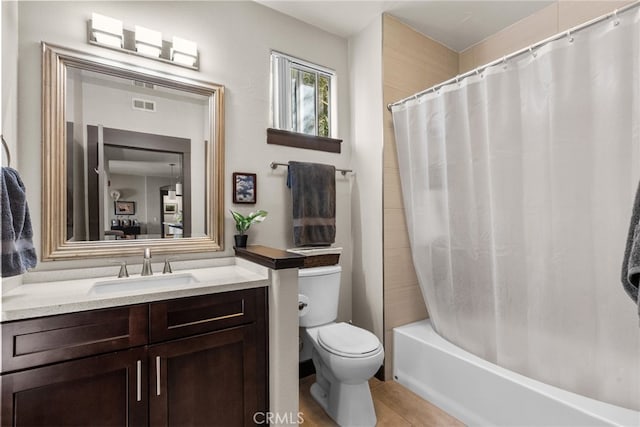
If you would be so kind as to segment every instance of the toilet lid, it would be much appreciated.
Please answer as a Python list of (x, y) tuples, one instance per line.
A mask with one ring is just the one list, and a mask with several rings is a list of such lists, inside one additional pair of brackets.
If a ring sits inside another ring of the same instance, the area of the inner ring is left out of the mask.
[(336, 323), (322, 327), (318, 331), (318, 343), (326, 350), (334, 354), (347, 357), (364, 357), (378, 350), (380, 346), (380, 341), (373, 333), (346, 323)]

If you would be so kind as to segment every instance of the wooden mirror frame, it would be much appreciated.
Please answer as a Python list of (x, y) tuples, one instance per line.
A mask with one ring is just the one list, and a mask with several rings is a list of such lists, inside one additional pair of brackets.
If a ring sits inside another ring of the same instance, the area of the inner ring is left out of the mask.
[[(171, 254), (219, 251), (224, 248), (224, 86), (216, 84), (207, 83), (114, 60), (99, 57), (94, 55), (42, 42), (42, 49), (42, 212), (42, 261), (103, 257), (117, 257), (142, 255), (143, 248), (150, 247), (153, 254)], [(167, 87), (199, 94), (208, 97), (211, 123), (206, 144), (205, 179), (205, 214), (206, 236), (172, 239), (108, 240), (104, 241), (67, 241), (66, 236), (67, 202), (67, 164), (65, 144), (66, 138), (66, 118), (65, 103), (67, 70), (68, 66), (125, 78), (142, 80)]]

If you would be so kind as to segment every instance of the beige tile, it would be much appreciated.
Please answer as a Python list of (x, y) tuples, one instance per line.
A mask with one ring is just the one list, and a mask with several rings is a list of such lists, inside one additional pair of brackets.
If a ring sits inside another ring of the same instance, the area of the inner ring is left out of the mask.
[(403, 203), (401, 186), (399, 172), (398, 170), (390, 169), (385, 169), (383, 176), (383, 204), (384, 208), (393, 208), (400, 209), (404, 207)]
[(384, 84), (383, 85), (383, 101), (385, 104), (385, 110), (386, 108), (386, 104), (394, 102), (401, 99), (412, 95), (416, 92), (413, 91), (403, 90)]
[(442, 45), (414, 30), (386, 13), (383, 22), (383, 84), (401, 91), (411, 94), (427, 88), (456, 75), (458, 70), (458, 54)]
[[(386, 139), (394, 137), (386, 135), (388, 131), (385, 128), (385, 138), (382, 156), (383, 156), (383, 167), (387, 170), (392, 170), (399, 171), (400, 167), (398, 165), (398, 153), (394, 139), (390, 140)], [(393, 135), (393, 130), (391, 130), (391, 135)]]
[(417, 285), (398, 288), (386, 289), (384, 297), (385, 302), (384, 319), (385, 329), (389, 329), (427, 318), (427, 311), (420, 289)]
[(556, 2), (531, 15), (503, 30), (491, 36), (473, 47), (474, 62), (475, 67), (485, 64), (535, 43), (553, 35), (558, 32), (558, 6)]
[(461, 422), (434, 405), (410, 391), (395, 381), (386, 381), (384, 386), (373, 391), (375, 401), (377, 401), (391, 407), (413, 426), (465, 426)]
[(404, 209), (396, 209), (384, 208), (384, 247), (389, 249), (406, 248), (410, 247), (409, 237), (408, 235)]
[(459, 54), (459, 65), (458, 74), (462, 74), (475, 68), (476, 68), (474, 56), (472, 48), (469, 48)]
[(457, 62), (455, 69), (445, 64), (426, 62), (417, 57), (403, 56), (401, 52), (390, 51), (383, 56), (383, 66), (384, 84), (399, 90), (414, 93), (423, 90), (457, 75)]
[(429, 70), (428, 66), (415, 57), (406, 57), (397, 52), (389, 52), (384, 55), (383, 60), (383, 67), (384, 83), (389, 86), (397, 90), (411, 93), (411, 94), (425, 89), (447, 79), (446, 75), (439, 70)]
[(384, 247), (383, 251), (384, 255), (384, 287), (385, 295), (388, 290), (409, 286), (417, 285), (418, 281), (412, 261), (411, 249), (408, 247), (400, 247), (396, 248)]
[(568, 1), (562, 0), (558, 2), (558, 21), (559, 25), (558, 32), (564, 31), (600, 16), (611, 12), (633, 2), (634, 1), (618, 1), (614, 0), (602, 1), (580, 1), (570, 0)]
[(383, 88), (384, 99), (383, 104), (383, 137), (385, 145), (389, 142), (395, 143), (395, 138), (393, 120), (393, 114), (386, 108), (390, 104), (396, 102), (413, 95), (415, 91), (400, 90), (388, 85), (384, 85)]

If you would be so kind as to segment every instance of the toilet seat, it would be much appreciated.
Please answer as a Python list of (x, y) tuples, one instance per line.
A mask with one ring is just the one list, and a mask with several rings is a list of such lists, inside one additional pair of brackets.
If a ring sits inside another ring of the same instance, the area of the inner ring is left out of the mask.
[(368, 331), (346, 323), (342, 322), (324, 326), (318, 329), (317, 339), (318, 343), (322, 348), (331, 353), (342, 357), (355, 358), (367, 357), (380, 350), (381, 345), (379, 339), (372, 333)]

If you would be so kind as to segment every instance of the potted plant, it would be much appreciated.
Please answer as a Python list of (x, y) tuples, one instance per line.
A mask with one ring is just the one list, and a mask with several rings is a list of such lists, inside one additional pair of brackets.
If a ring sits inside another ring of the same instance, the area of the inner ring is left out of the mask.
[(255, 212), (252, 212), (246, 216), (243, 215), (235, 211), (230, 210), (232, 216), (235, 221), (238, 234), (234, 235), (235, 243), (235, 247), (246, 247), (247, 239), (246, 231), (249, 229), (252, 224), (264, 221), (268, 213), (263, 210), (259, 210)]

